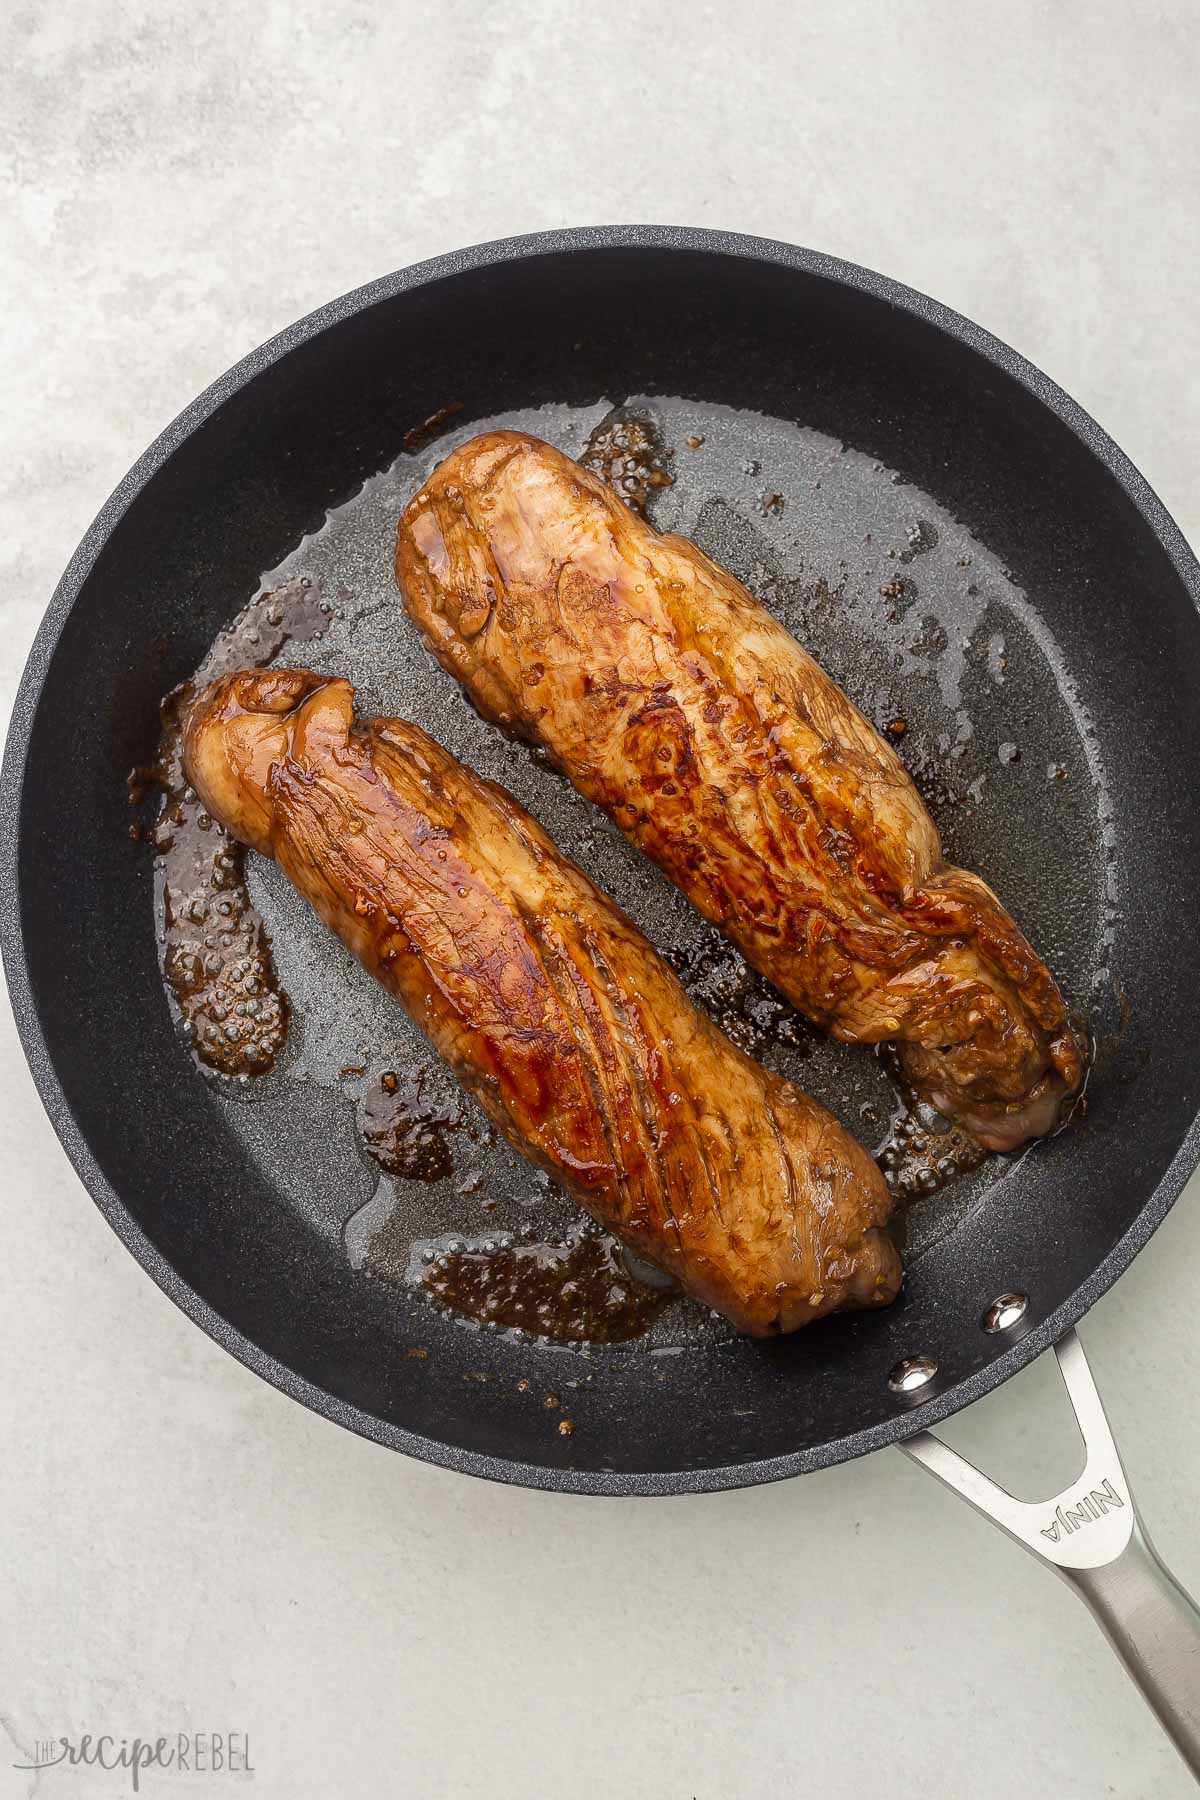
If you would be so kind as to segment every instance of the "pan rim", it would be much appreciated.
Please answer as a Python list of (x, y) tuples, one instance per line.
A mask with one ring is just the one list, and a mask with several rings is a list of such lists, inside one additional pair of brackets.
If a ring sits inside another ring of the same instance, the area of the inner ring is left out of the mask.
[(428, 259), (359, 287), (310, 312), (235, 363), (168, 424), (117, 485), (88, 528), (55, 589), (30, 650), (13, 705), (0, 776), (0, 948), (19, 1035), (40, 1099), (76, 1172), (109, 1225), (163, 1292), (214, 1340), (248, 1368), (303, 1405), (360, 1436), (449, 1470), (536, 1489), (597, 1495), (668, 1495), (717, 1491), (779, 1480), (852, 1459), (943, 1420), (999, 1386), (1062, 1336), (1116, 1280), (1157, 1229), (1200, 1160), (1200, 1112), (1193, 1118), (1174, 1156), (1130, 1226), (1095, 1269), (1054, 1312), (976, 1373), (872, 1426), (785, 1455), (706, 1468), (624, 1473), (534, 1464), (463, 1449), (398, 1427), (322, 1389), (247, 1338), (187, 1283), (152, 1243), (102, 1171), (73, 1113), (46, 1044), (33, 994), (21, 926), (19, 821), (30, 739), (41, 692), (68, 616), (108, 539), (126, 512), (181, 445), (259, 374), (324, 331), (398, 294), (479, 270), (542, 255), (621, 249), (701, 253), (756, 261), (834, 282), (912, 314), (962, 344), (1026, 389), (1105, 467), (1149, 526), (1199, 614), (1200, 566), (1185, 538), (1148, 482), (1095, 420), (1037, 367), (975, 322), (910, 287), (854, 263), (775, 240), (704, 228), (636, 224), (566, 228), (490, 241)]

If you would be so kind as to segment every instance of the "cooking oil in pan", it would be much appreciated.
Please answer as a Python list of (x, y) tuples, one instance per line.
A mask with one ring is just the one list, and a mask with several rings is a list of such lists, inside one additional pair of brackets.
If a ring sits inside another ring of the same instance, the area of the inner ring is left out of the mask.
[[(693, 996), (741, 1046), (824, 1102), (873, 1150), (905, 1209), (900, 1229), (910, 1261), (980, 1205), (1003, 1165), (933, 1116), (913, 1113), (891, 1077), (889, 1059), (817, 1034), (541, 756), (490, 728), (424, 650), (400, 607), (391, 567), (396, 520), (410, 496), (448, 451), (481, 430), (500, 426), (531, 431), (595, 468), (660, 529), (686, 534), (733, 573), (800, 639), (896, 747), (935, 816), (949, 859), (981, 871), (996, 888), (1057, 976), (1068, 998), (1103, 1039), (1119, 983), (1108, 962), (1116, 904), (1111, 813), (1092, 724), (1043, 616), (993, 555), (929, 496), (853, 448), (793, 423), (691, 400), (633, 395), (470, 420), (465, 408), (413, 444), (262, 578), (261, 595), (307, 593), (322, 610), (317, 635), (288, 649), (287, 658), (354, 683), (359, 711), (410, 717), (481, 774), (505, 784), (663, 952)], [(571, 1288), (583, 1273), (589, 1296), (655, 1274), (636, 1270), (490, 1128), (390, 999), (319, 924), (274, 864), (251, 857), (244, 880), (291, 1015), (271, 1073), (240, 1085), (259, 1104), (242, 1107), (226, 1082), (218, 1099), (316, 1232), (338, 1233), (354, 1266), (397, 1285), (401, 1305), (462, 1303), (476, 1327), (505, 1330), (561, 1338), (576, 1332), (664, 1349), (718, 1338), (729, 1330), (700, 1307), (641, 1282), (625, 1315), (648, 1327), (639, 1338), (600, 1322)], [(537, 1269), (522, 1299), (520, 1269)]]

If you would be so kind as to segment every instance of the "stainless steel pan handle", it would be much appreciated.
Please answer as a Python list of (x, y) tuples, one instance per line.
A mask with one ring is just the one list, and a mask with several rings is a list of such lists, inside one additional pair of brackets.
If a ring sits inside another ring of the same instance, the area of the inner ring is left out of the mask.
[(1096, 1385), (1077, 1334), (1072, 1329), (1054, 1348), (1087, 1452), (1082, 1474), (1066, 1491), (1041, 1503), (1021, 1502), (1002, 1489), (932, 1433), (922, 1430), (899, 1447), (1076, 1588), (1195, 1776), (1200, 1782), (1200, 1611), (1158, 1558), (1141, 1524)]

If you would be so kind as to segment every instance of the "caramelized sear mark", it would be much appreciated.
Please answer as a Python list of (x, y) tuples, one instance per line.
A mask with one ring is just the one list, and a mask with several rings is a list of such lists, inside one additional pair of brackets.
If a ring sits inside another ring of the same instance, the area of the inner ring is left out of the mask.
[[(761, 1336), (791, 1330), (839, 1307), (883, 1305), (898, 1289), (901, 1266), (884, 1227), (892, 1200), (870, 1156), (814, 1100), (751, 1061), (695, 1007), (661, 957), (504, 790), (475, 776), (415, 726), (394, 718), (354, 720), (350, 684), (297, 669), (228, 675), (194, 697), (185, 726), (185, 767), (205, 806), (250, 845), (277, 860), (305, 899), (406, 1010), (505, 1137), (626, 1246), (746, 1332)], [(631, 1288), (617, 1306), (611, 1273), (588, 1248), (557, 1288), (568, 1319), (642, 1316), (653, 1303)], [(387, 1113), (404, 1083), (394, 1069), (368, 1108), (376, 1154), (397, 1152)], [(504, 1310), (521, 1309), (516, 1257), (490, 1277)], [(462, 1295), (480, 1297), (484, 1277), (474, 1262), (454, 1269)], [(551, 1316), (549, 1270), (532, 1282)]]
[[(1009, 1150), (1058, 1126), (1082, 1084), (1086, 1051), (1052, 976), (989, 887), (975, 874), (947, 865), (933, 820), (893, 748), (908, 726), (895, 717), (881, 736), (791, 635), (734, 579), (684, 538), (661, 535), (630, 507), (623, 466), (591, 445), (579, 464), (527, 434), (497, 431), (470, 440), (441, 463), (399, 522), (394, 569), (405, 606), (434, 653), (485, 715), (534, 744), (685, 892), (757, 970), (814, 1023), (847, 1042), (896, 1043), (904, 1082), (988, 1149)], [(931, 528), (920, 528), (911, 554), (929, 547)], [(894, 600), (905, 590), (899, 580), (881, 590)]]

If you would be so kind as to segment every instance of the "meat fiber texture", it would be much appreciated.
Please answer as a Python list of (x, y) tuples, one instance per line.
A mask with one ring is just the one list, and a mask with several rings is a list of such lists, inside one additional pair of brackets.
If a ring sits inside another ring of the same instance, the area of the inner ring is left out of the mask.
[(405, 606), (439, 661), (459, 679), (481, 712), (506, 730), (543, 747), (560, 770), (620, 827), (802, 1012), (839, 1039), (869, 1044), (896, 1041), (902, 1074), (918, 1095), (993, 1149), (1010, 1150), (1058, 1125), (1083, 1082), (1082, 1046), (1054, 978), (982, 878), (945, 863), (936, 827), (898, 756), (805, 650), (737, 581), (684, 538), (661, 535), (595, 476), (535, 437), (501, 430), (475, 438), (449, 455), (411, 501), (399, 524), (394, 567)]
[(276, 859), (319, 916), (396, 998), (506, 1137), (629, 1246), (749, 1335), (790, 1331), (839, 1307), (879, 1306), (894, 1297), (901, 1279), (899, 1256), (884, 1229), (892, 1199), (872, 1159), (823, 1107), (739, 1051), (693, 1003), (656, 951), (503, 789), (476, 776), (415, 726), (396, 718), (355, 722), (350, 684), (299, 669), (228, 674), (196, 696), (185, 729), (185, 767), (205, 805), (239, 840)]

